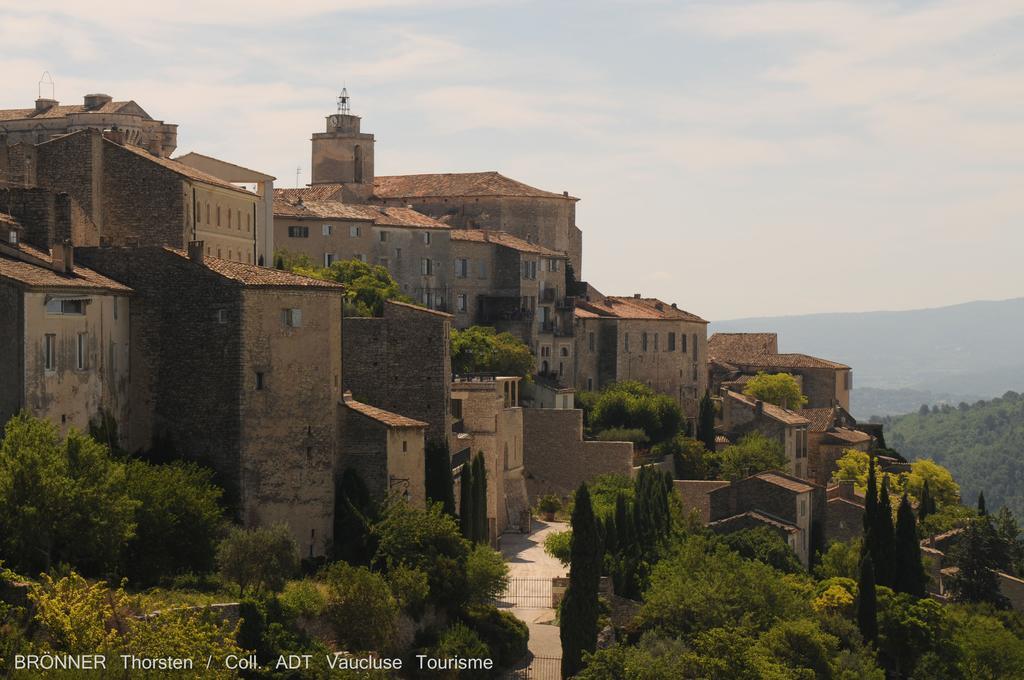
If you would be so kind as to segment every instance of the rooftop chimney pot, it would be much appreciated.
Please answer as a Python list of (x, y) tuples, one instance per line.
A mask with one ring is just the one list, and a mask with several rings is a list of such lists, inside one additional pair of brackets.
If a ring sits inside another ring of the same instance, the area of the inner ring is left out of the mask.
[(84, 95), (84, 107), (88, 110), (99, 108), (112, 101), (112, 97), (109, 95), (101, 93), (93, 93)]
[(639, 299), (641, 298), (641, 294), (639, 293), (634, 293), (633, 295), (634, 299)]
[(57, 106), (60, 103), (55, 99), (39, 97), (35, 102), (35, 110), (38, 112), (43, 112), (48, 110), (53, 107)]
[(202, 265), (204, 259), (204, 242), (200, 240), (195, 241), (189, 241), (187, 248), (188, 258), (192, 261)]

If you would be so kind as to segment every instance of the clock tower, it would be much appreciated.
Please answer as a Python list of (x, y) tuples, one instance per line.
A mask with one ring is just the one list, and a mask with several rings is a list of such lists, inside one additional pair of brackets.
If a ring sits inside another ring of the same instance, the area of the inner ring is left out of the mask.
[(352, 114), (347, 90), (343, 88), (338, 100), (337, 112), (326, 117), (326, 131), (312, 135), (312, 171), (311, 184), (338, 183), (345, 185), (344, 200), (352, 202), (364, 202), (372, 196), (374, 175), (374, 135), (360, 132), (360, 117)]

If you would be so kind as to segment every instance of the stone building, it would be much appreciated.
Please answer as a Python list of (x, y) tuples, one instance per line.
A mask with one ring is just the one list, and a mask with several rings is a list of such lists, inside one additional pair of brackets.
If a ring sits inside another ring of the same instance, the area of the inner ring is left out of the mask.
[(339, 187), (337, 198), (347, 203), (365, 202), (372, 197), (374, 178), (374, 138), (372, 134), (361, 132), (361, 118), (350, 113), (348, 92), (344, 88), (339, 99), (337, 113), (326, 116), (326, 132), (314, 133), (311, 140), (312, 159), (311, 185), (331, 184)]
[(327, 267), (335, 261), (353, 259), (387, 268), (405, 294), (427, 307), (443, 311), (450, 310), (450, 285), (452, 269), (448, 226), (408, 208), (348, 204), (335, 200), (284, 199), (285, 192), (279, 192), (274, 204), (274, 241), (279, 251), (308, 256), (315, 265)]
[(458, 379), (452, 382), (453, 427), (462, 436), (459, 440), (464, 448), (460, 451), (456, 451), (452, 461), (458, 475), (457, 484), (461, 483), (461, 468), (479, 453), (483, 453), (487, 472), (487, 491), (489, 535), (492, 545), (496, 546), (501, 533), (511, 530), (522, 530), (527, 521), (529, 510), (523, 473), (524, 410), (519, 406), (519, 377), (476, 377)]
[(807, 408), (825, 408), (837, 404), (846, 410), (850, 409), (850, 392), (852, 388), (852, 372), (849, 366), (836, 362), (803, 354), (778, 352), (777, 333), (716, 333), (708, 340), (709, 382), (715, 392), (722, 386), (741, 392), (746, 381), (759, 372), (774, 373), (789, 373), (797, 379), (803, 393), (808, 399)]
[(710, 527), (717, 532), (726, 533), (759, 526), (767, 526), (780, 534), (794, 550), (803, 565), (807, 568), (814, 551), (824, 547), (826, 502), (825, 488), (779, 471), (766, 471), (708, 491)]
[(551, 493), (563, 498), (569, 497), (581, 483), (603, 474), (631, 475), (633, 471), (633, 444), (629, 442), (616, 442), (585, 440), (583, 434), (583, 412), (578, 409), (546, 409), (532, 408), (523, 410), (524, 428), (524, 465), (527, 488), (532, 505), (541, 496)]
[[(8, 214), (0, 213), (0, 400), (0, 426), (23, 408), (36, 417), (46, 418), (66, 432), (71, 427), (87, 432), (90, 421), (103, 411), (119, 422), (126, 422), (129, 407), (129, 305), (131, 288), (75, 263), (74, 250), (69, 244), (56, 245), (47, 253), (21, 241), (22, 226)], [(127, 447), (127, 440), (110, 443)]]
[(447, 441), (451, 434), (451, 363), (449, 347), (451, 322), (450, 315), (395, 301), (386, 301), (382, 317), (345, 317), (343, 324), (343, 349), (342, 353), (344, 388), (360, 401), (426, 423), (426, 441)]
[(87, 129), (99, 131), (112, 130), (123, 136), (126, 142), (144, 149), (155, 156), (168, 157), (175, 151), (177, 140), (177, 125), (154, 119), (134, 101), (114, 101), (108, 94), (85, 94), (82, 104), (62, 105), (54, 99), (41, 97), (36, 100), (33, 108), (0, 110), (0, 146), (22, 143), (39, 144), (59, 136)]
[(338, 406), (341, 399), (341, 344), (343, 288), (337, 284), (205, 255), (206, 245), (196, 241), (185, 251), (156, 246), (87, 248), (77, 251), (83, 263), (134, 290), (129, 323), (131, 342), (128, 433), (130, 449), (148, 451), (155, 456), (193, 459), (214, 469), (239, 519), (248, 526), (286, 522), (304, 555), (321, 555), (332, 537), (334, 492), (333, 473), (338, 446)]
[[(0, 168), (7, 167), (6, 182), (68, 194), (73, 204), (69, 233), (61, 235), (79, 246), (116, 245), (145, 245), (184, 248), (189, 241), (204, 240), (209, 256), (250, 264), (257, 263), (260, 253), (257, 236), (266, 226), (259, 196), (229, 182), (177, 161), (153, 155), (142, 148), (125, 143), (117, 134), (101, 132), (88, 128), (34, 146), (21, 144), (12, 147), (0, 146)], [(13, 169), (29, 168), (16, 178)]]
[(863, 535), (863, 517), (865, 509), (865, 502), (864, 497), (856, 492), (853, 480), (842, 480), (837, 483), (827, 487), (827, 505), (825, 534), (827, 541), (838, 541), (845, 542)]
[(756, 432), (779, 443), (782, 447), (787, 461), (787, 471), (799, 478), (809, 479), (808, 460), (808, 429), (810, 421), (796, 412), (735, 392), (723, 390), (717, 412), (716, 430), (723, 432), (731, 441), (736, 442), (745, 435)]
[(821, 485), (829, 485), (833, 473), (837, 470), (836, 462), (850, 449), (867, 452), (873, 447), (873, 436), (860, 430), (856, 420), (840, 405), (827, 408), (810, 408), (800, 409), (795, 412), (808, 420), (808, 478)]
[(418, 507), (426, 507), (425, 476), (425, 432), (427, 423), (400, 415), (356, 401), (346, 391), (339, 411), (339, 434), (341, 443), (335, 465), (335, 475), (338, 479), (348, 469), (354, 470), (366, 486), (372, 498), (379, 502), (393, 494)]
[(687, 417), (696, 418), (698, 401), (707, 387), (705, 367), (707, 322), (697, 316), (654, 298), (607, 296), (592, 293), (589, 298), (576, 301), (574, 313), (574, 365), (575, 385), (578, 390), (599, 390), (615, 382), (633, 380), (645, 383), (657, 392), (671, 396), (682, 406)]

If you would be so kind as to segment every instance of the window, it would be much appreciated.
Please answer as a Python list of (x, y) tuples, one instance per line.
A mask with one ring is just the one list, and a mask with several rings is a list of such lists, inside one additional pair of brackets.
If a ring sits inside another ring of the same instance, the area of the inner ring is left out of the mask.
[(218, 204), (216, 210), (216, 225), (219, 226), (221, 225), (221, 208)]
[(465, 278), (468, 276), (469, 262), (467, 258), (457, 258), (455, 261), (455, 276), (458, 278)]
[(592, 377), (588, 377), (586, 381), (587, 387), (587, 391), (593, 391), (593, 379)]
[(324, 253), (324, 267), (330, 267), (336, 259), (336, 255), (333, 253)]
[(596, 345), (595, 332), (588, 332), (588, 347), (590, 352), (594, 352)]
[(322, 227), (322, 236), (331, 236), (333, 233), (333, 225), (328, 224), (324, 224)]
[(423, 232), (422, 235), (422, 239), (424, 244), (426, 245), (430, 245), (431, 241), (431, 233), (429, 232)]
[(559, 272), (559, 261), (556, 259), (548, 259), (548, 272)]
[(698, 360), (697, 359), (698, 345), (698, 339), (697, 334), (693, 333), (692, 336), (692, 349), (694, 357), (694, 361)]
[(487, 277), (487, 267), (485, 261), (482, 260), (477, 262), (477, 270), (478, 278), (482, 279)]
[(112, 303), (113, 319), (116, 320), (118, 319), (118, 300), (117, 296), (112, 298)]
[(428, 276), (432, 275), (432, 261), (428, 258), (421, 258), (421, 274), (424, 276)]
[(431, 293), (428, 289), (424, 289), (421, 294), (421, 303), (428, 308), (431, 307)]
[(648, 334), (644, 331), (641, 335), (641, 352), (647, 352), (648, 348)]
[(77, 333), (76, 366), (78, 370), (86, 370), (86, 333)]
[(308, 238), (309, 234), (309, 228), (304, 226), (289, 226), (288, 229), (288, 236), (292, 238)]
[(408, 444), (407, 440), (403, 439), (402, 444), (402, 452), (407, 452), (407, 448)]
[(456, 296), (457, 310), (459, 312), (463, 312), (463, 313), (467, 311), (467, 294), (461, 293)]
[(388, 232), (386, 231), (381, 231), (379, 234), (379, 238), (380, 242), (387, 242), (388, 240)]
[(568, 357), (569, 355), (569, 350), (568, 348), (563, 346), (560, 350), (560, 355), (563, 357)]
[(687, 337), (685, 333), (680, 333), (680, 344), (681, 348), (680, 351), (685, 354), (687, 351)]
[(255, 372), (255, 390), (263, 390), (265, 386), (264, 376), (264, 372)]
[(240, 209), (236, 211), (236, 227), (239, 231), (241, 228), (241, 213)]
[(350, 234), (350, 238), (356, 238), (361, 236), (361, 227), (356, 225), (352, 225), (349, 230)]
[(806, 516), (807, 512), (807, 503), (806, 499), (800, 499), (800, 516), (802, 517)]
[(285, 325), (294, 328), (301, 327), (301, 309), (295, 308), (291, 308), (283, 310), (283, 321)]
[(675, 351), (676, 341), (676, 337), (674, 332), (670, 332), (667, 336), (667, 351), (671, 352)]
[(551, 350), (550, 346), (542, 346), (541, 349), (541, 354), (540, 352), (541, 357), (550, 357), (551, 352), (549, 351)]
[(523, 261), (523, 279), (537, 279), (537, 261)]
[(228, 313), (226, 309), (217, 309), (217, 322), (220, 324), (226, 324), (228, 319)]
[(659, 351), (659, 334), (654, 332), (653, 336), (654, 344), (653, 348), (655, 352)]
[(395, 259), (397, 260), (401, 260), (402, 252), (401, 248), (395, 248)]
[(44, 352), (45, 370), (50, 371), (56, 370), (56, 334), (46, 334), (44, 337)]
[(629, 333), (625, 333), (624, 336), (624, 351), (628, 353), (630, 350), (629, 337)]
[(852, 374), (849, 370), (844, 373), (844, 390), (852, 390)]
[(46, 312), (50, 314), (67, 315), (83, 315), (85, 312), (85, 301), (81, 299), (65, 299), (56, 298), (49, 300), (46, 304)]
[(227, 211), (227, 226), (229, 229), (232, 225), (232, 214), (229, 208)]
[(249, 232), (251, 227), (251, 215), (247, 213), (246, 218), (246, 228), (247, 232)]
[(211, 222), (211, 210), (209, 202), (206, 202), (205, 206), (206, 210), (206, 223), (208, 226)]
[(228, 258), (226, 259), (231, 260), (232, 258), (232, 251), (230, 248), (228, 251)]

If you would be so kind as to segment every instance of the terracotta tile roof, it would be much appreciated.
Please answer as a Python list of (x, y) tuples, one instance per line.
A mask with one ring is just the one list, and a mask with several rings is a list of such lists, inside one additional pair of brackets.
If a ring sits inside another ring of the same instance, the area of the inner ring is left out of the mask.
[(275, 198), (274, 203), (274, 217), (285, 217), (295, 219), (322, 219), (371, 222), (376, 225), (415, 228), (444, 229), (449, 230), (449, 226), (410, 208), (348, 204), (334, 200), (292, 202)]
[(709, 523), (709, 527), (720, 526), (730, 524), (745, 518), (752, 519), (770, 526), (775, 527), (789, 533), (797, 533), (800, 529), (792, 524), (782, 520), (757, 511), (748, 511), (742, 513)]
[(325, 184), (319, 184), (298, 188), (274, 188), (274, 198), (284, 200), (290, 203), (296, 202), (300, 200), (306, 201), (321, 200), (337, 200), (338, 194), (345, 186), (339, 183), (327, 183)]
[(17, 220), (12, 216), (6, 213), (0, 211), (0, 223), (8, 227), (19, 227), (21, 226)]
[(847, 498), (837, 497), (833, 497), (826, 500), (827, 505), (837, 504), (840, 503), (848, 505), (860, 510), (864, 510), (866, 506), (862, 503), (859, 503), (853, 500)]
[(419, 305), (392, 300), (385, 300), (385, 306), (390, 305), (413, 310), (419, 312), (434, 315), (446, 319), (454, 319), (452, 314), (424, 307)]
[(776, 333), (719, 333), (712, 334), (708, 341), (708, 352), (711, 357), (726, 360), (733, 356), (746, 357), (761, 354), (776, 354), (778, 350)]
[(702, 323), (708, 322), (696, 315), (654, 298), (638, 298), (630, 296), (607, 296), (599, 301), (589, 300), (577, 300), (575, 315), (582, 318), (607, 317), (625, 319), (652, 319), (677, 320)]
[(871, 436), (861, 431), (843, 427), (837, 427), (827, 432), (827, 436), (847, 443), (854, 444), (868, 442), (871, 440)]
[(39, 113), (35, 108), (23, 109), (12, 109), (0, 110), (0, 121), (32, 120), (61, 118), (75, 113), (118, 113), (124, 106), (135, 103), (131, 101), (110, 101), (97, 108), (87, 109), (84, 104), (66, 105), (57, 105)]
[(539, 189), (506, 177), (495, 171), (487, 172), (401, 175), (395, 176), (376, 176), (374, 182), (374, 191), (377, 196), (383, 198), (445, 197), (490, 197), (494, 196), (560, 198), (571, 200), (579, 200), (574, 197)]
[(343, 404), (354, 411), (379, 422), (389, 427), (406, 428), (425, 428), (429, 425), (426, 422), (420, 421), (397, 414), (357, 401), (352, 398), (351, 394), (346, 392), (343, 397)]
[(565, 258), (566, 254), (545, 248), (539, 245), (526, 241), (506, 232), (493, 230), (477, 229), (451, 229), (451, 241), (477, 242), (482, 243), (492, 243), (503, 246), (522, 252), (536, 254), (552, 258)]
[(824, 432), (830, 429), (833, 425), (835, 421), (835, 409), (831, 407), (826, 408), (805, 408), (796, 410), (797, 413), (810, 421), (809, 431), (818, 432)]
[[(22, 243), (14, 247), (4, 243), (0, 251), (0, 279), (8, 279), (32, 288), (63, 289), (74, 291), (84, 291), (88, 290), (130, 293), (132, 289), (89, 268), (75, 265), (71, 274), (56, 272), (48, 266), (53, 262), (50, 254)], [(16, 250), (29, 261), (25, 261), (5, 251)]]
[[(238, 186), (185, 164), (168, 158), (154, 156), (143, 148), (128, 144), (122, 145), (104, 138), (105, 143), (114, 144), (119, 147), (157, 164), (177, 174), (190, 179), (232, 190), (254, 197), (257, 195)], [(57, 138), (46, 143), (57, 141), (62, 138)]]
[[(774, 404), (767, 402), (762, 402), (763, 410), (764, 415), (779, 421), (785, 424), (797, 426), (802, 425), (809, 425), (810, 421), (796, 412), (784, 409)], [(756, 399), (730, 390), (726, 392), (726, 396), (742, 402), (752, 409), (756, 408)]]
[(797, 493), (801, 493), (815, 490), (815, 486), (809, 483), (777, 471), (767, 471), (759, 473), (753, 476), (764, 481)]
[(739, 365), (760, 368), (810, 368), (849, 369), (850, 367), (844, 364), (799, 353), (790, 353), (788, 354), (777, 354), (755, 355), (747, 357), (729, 357), (728, 360)]
[[(345, 289), (342, 284), (332, 281), (326, 281), (271, 268), (261, 267), (257, 265), (236, 262), (208, 256), (204, 256), (202, 265), (225, 278), (230, 279), (249, 287), (284, 287), (319, 288), (341, 292)], [(165, 250), (188, 260), (187, 252), (166, 246)]]

